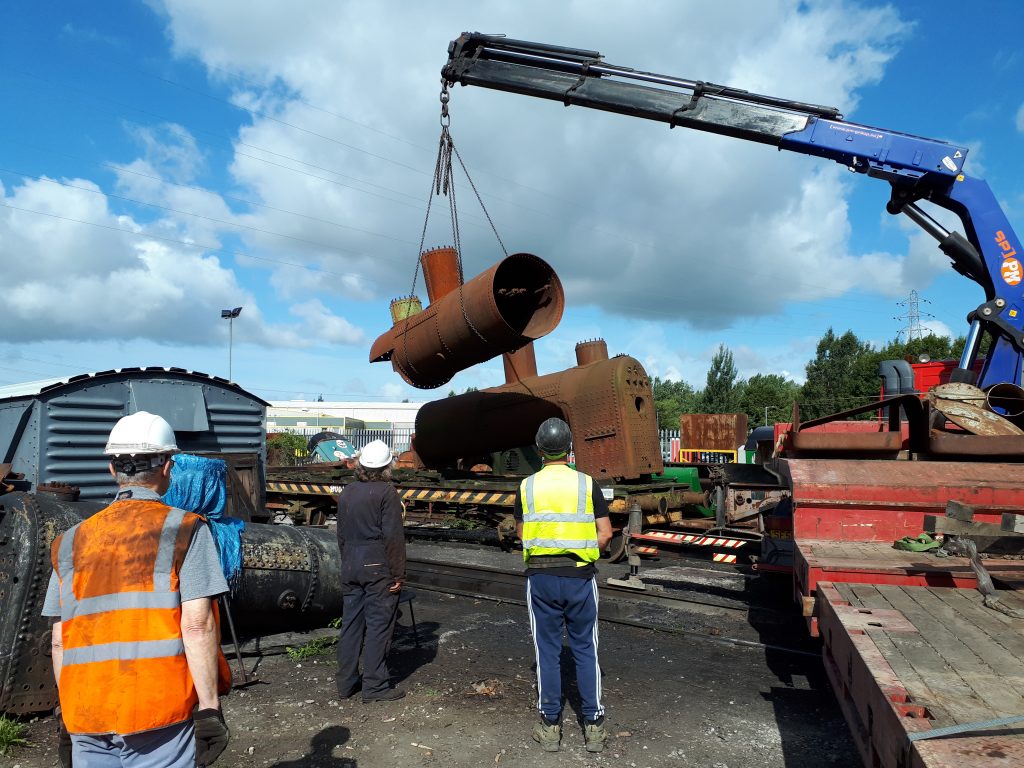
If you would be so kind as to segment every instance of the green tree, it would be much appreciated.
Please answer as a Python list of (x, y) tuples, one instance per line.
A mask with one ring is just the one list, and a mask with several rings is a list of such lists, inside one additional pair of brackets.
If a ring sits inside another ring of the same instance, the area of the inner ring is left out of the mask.
[(706, 413), (733, 413), (737, 411), (742, 388), (737, 383), (737, 371), (732, 352), (721, 343), (713, 358), (707, 375), (706, 384), (701, 397), (701, 410)]
[(269, 435), (267, 439), (267, 463), (271, 465), (289, 464), (294, 462), (294, 458), (307, 456), (308, 451), (308, 441), (306, 437), (293, 433), (282, 432)]
[(959, 358), (965, 339), (962, 337), (956, 340), (946, 336), (940, 336), (931, 333), (919, 339), (912, 339), (906, 342), (895, 339), (890, 342), (878, 352), (879, 360), (911, 359), (914, 363), (925, 355), (934, 361)]
[(683, 381), (676, 381), (655, 377), (652, 382), (652, 389), (659, 427), (663, 429), (678, 429), (680, 413), (695, 412), (698, 398), (692, 386)]
[[(842, 411), (878, 399), (880, 392), (880, 383), (878, 375), (878, 353), (867, 343), (861, 341), (851, 330), (838, 337), (830, 327), (818, 343), (815, 358), (806, 365), (807, 378), (801, 394), (801, 419), (806, 420)], [(864, 414), (859, 418), (872, 418), (872, 413)]]
[(797, 383), (777, 374), (756, 374), (746, 381), (740, 399), (740, 409), (747, 414), (750, 428), (766, 423), (770, 423), (789, 420), (793, 401), (800, 399), (801, 387)]

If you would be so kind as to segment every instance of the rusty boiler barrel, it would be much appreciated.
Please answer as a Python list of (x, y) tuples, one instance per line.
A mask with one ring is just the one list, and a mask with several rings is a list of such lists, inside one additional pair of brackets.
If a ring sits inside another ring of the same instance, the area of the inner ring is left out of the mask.
[(564, 295), (560, 281), (552, 268), (539, 257), (525, 253), (517, 253), (509, 256), (464, 285), (444, 295), (421, 312), (397, 323), (374, 342), (370, 354), (370, 362), (391, 361), (393, 367), (409, 384), (421, 388), (434, 388), (444, 384), (460, 371), (520, 347), (551, 332), (561, 319), (564, 307)]

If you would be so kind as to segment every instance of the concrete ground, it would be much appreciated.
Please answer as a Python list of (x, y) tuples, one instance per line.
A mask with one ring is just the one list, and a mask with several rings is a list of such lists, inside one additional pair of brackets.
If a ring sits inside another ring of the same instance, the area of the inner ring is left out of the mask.
[[(407, 609), (402, 617), (391, 659), (395, 678), (409, 696), (396, 702), (364, 704), (358, 699), (339, 701), (334, 688), (332, 651), (299, 662), (285, 653), (247, 659), (250, 669), (256, 663), (260, 683), (234, 692), (223, 701), (233, 740), (217, 766), (293, 768), (318, 766), (374, 768), (433, 765), (466, 768), (485, 766), (625, 766), (632, 768), (702, 766), (707, 768), (858, 767), (855, 749), (816, 656), (756, 645), (757, 632), (742, 618), (700, 613), (692, 623), (708, 632), (669, 633), (601, 623), (600, 648), (610, 741), (604, 754), (586, 753), (574, 709), (579, 705), (569, 682), (562, 751), (546, 754), (529, 738), (535, 717), (534, 654), (525, 607), (418, 590), (414, 605), (420, 645), (414, 645)], [(33, 768), (56, 765), (52, 718), (30, 723), (31, 745), (4, 759), (5, 765)], [(726, 639), (743, 632), (747, 644), (736, 645)], [(293, 648), (310, 638), (292, 638)]]

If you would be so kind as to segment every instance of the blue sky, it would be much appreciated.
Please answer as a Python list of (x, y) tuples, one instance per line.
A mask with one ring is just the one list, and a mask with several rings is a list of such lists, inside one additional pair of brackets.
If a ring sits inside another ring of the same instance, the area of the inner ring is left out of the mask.
[[(0, 99), (0, 257), (5, 283), (0, 384), (127, 366), (175, 366), (226, 376), (229, 334), (220, 309), (244, 306), (234, 328), (233, 379), (266, 399), (421, 400), (433, 395), (406, 387), (388, 365), (367, 363), (369, 343), (388, 326), (389, 299), (409, 291), (437, 142), (439, 73), (450, 40), (466, 29), (598, 50), (611, 63), (838, 107), (853, 121), (968, 145), (967, 171), (990, 182), (1019, 234), (1024, 226), (1024, 56), (1005, 31), (1022, 28), (1024, 5), (1008, 0), (967, 5), (946, 0), (894, 3), (731, 0), (631, 4), (592, 2), (545, 3), (279, 2), (172, 0), (108, 3), (10, 1), (0, 7)], [(923, 321), (940, 332), (963, 333), (965, 314), (983, 300), (980, 288), (955, 273), (929, 239), (884, 211), (888, 186), (816, 159), (649, 122), (479, 89), (455, 88), (451, 103), (453, 137), (509, 250), (533, 252), (555, 266), (566, 288), (567, 309), (560, 328), (536, 345), (541, 373), (569, 367), (576, 341), (604, 336), (611, 352), (633, 354), (655, 375), (702, 384), (711, 356), (721, 342), (733, 349), (741, 376), (778, 372), (799, 379), (817, 341), (829, 325), (880, 345), (900, 332), (910, 290), (920, 293)], [(501, 253), (464, 180), (458, 194), (467, 275), (486, 269)], [(462, 373), (440, 392), (502, 382), (499, 360)], [(435, 206), (426, 245), (450, 243), (450, 222)]]

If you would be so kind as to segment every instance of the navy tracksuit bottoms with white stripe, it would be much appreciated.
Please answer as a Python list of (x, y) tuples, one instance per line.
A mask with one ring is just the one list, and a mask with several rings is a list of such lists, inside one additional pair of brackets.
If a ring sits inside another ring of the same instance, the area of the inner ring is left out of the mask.
[(598, 613), (598, 598), (596, 578), (590, 579), (535, 573), (528, 576), (527, 597), (537, 665), (538, 707), (541, 714), (550, 721), (558, 720), (562, 707), (560, 659), (564, 626), (575, 663), (577, 684), (581, 699), (583, 717), (591, 722), (605, 713), (601, 700), (601, 673), (597, 655), (598, 643), (597, 617)]

